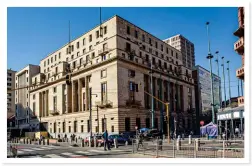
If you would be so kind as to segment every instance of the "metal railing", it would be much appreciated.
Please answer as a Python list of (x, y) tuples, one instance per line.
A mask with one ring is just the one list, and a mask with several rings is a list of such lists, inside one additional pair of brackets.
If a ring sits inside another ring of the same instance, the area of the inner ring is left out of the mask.
[(166, 141), (159, 139), (154, 140), (156, 141), (150, 142), (152, 141), (139, 143), (140, 142), (136, 139), (132, 141), (132, 153), (136, 153), (145, 155), (149, 155), (157, 158), (161, 157), (162, 158), (244, 158), (244, 141), (242, 140), (203, 140), (199, 139), (195, 140), (191, 140), (191, 144), (190, 145), (188, 141), (184, 140), (183, 141), (178, 139), (176, 140), (171, 140), (170, 144), (167, 143), (167, 139)]

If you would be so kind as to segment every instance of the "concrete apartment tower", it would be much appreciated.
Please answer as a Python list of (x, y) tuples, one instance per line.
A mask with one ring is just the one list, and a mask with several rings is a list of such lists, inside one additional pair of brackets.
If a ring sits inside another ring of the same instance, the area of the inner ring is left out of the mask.
[(28, 66), (17, 72), (16, 71), (15, 78), (15, 103), (16, 109), (15, 107), (16, 115), (15, 113), (16, 123), (15, 121), (16, 128), (23, 129), (30, 129), (30, 117), (31, 112), (30, 107), (30, 95), (29, 90), (31, 89), (27, 86), (31, 86), (32, 84), (32, 77), (41, 71), (39, 66), (29, 64)]
[(164, 42), (165, 42), (180, 51), (181, 51), (182, 55), (182, 61), (184, 66), (192, 70), (195, 65), (195, 55), (194, 44), (187, 39), (183, 36), (180, 34), (174, 36), (164, 40)]
[(241, 83), (241, 94), (239, 98), (238, 99), (238, 106), (240, 106), (244, 105), (244, 101), (243, 90), (243, 85), (242, 85), (244, 81), (244, 48), (244, 9), (243, 7), (239, 7), (238, 10), (238, 18), (239, 26), (237, 30), (234, 33), (235, 36), (239, 37), (238, 41), (234, 43), (234, 50), (241, 56), (242, 60), (242, 66), (238, 69), (236, 71), (236, 76), (240, 79)]
[(15, 92), (10, 90), (15, 89), (15, 73), (17, 72), (10, 69), (8, 69), (7, 72), (7, 117), (9, 117), (15, 114)]

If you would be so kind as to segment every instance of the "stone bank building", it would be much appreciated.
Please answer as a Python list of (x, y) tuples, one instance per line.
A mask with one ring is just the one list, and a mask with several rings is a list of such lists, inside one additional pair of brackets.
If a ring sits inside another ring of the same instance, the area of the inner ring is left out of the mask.
[[(32, 77), (32, 88), (30, 88), (30, 108), (33, 113), (33, 118), (37, 118), (53, 137), (64, 133), (84, 136), (88, 134), (90, 130), (89, 116), (92, 109), (92, 133), (103, 132), (106, 128), (109, 133), (119, 133), (127, 131), (135, 131), (135, 126), (151, 128), (151, 97), (143, 91), (151, 93), (151, 82), (150, 73), (152, 67), (153, 77), (153, 95), (166, 102), (170, 102), (169, 110), (171, 115), (170, 122), (171, 126), (171, 130), (174, 130), (173, 118), (177, 119), (177, 128), (188, 130), (193, 128), (193, 120), (189, 114), (191, 110), (195, 108), (194, 85), (194, 81), (192, 78), (192, 71), (182, 65), (182, 54), (177, 50), (166, 43), (133, 24), (118, 16), (114, 16), (93, 29), (63, 46), (40, 61), (40, 72), (36, 75)], [(155, 118), (154, 117), (155, 128), (166, 130), (166, 122), (164, 122), (163, 111), (165, 112), (165, 106), (155, 100), (154, 104)], [(71, 72), (71, 85), (66, 85), (66, 75), (69, 68)]]

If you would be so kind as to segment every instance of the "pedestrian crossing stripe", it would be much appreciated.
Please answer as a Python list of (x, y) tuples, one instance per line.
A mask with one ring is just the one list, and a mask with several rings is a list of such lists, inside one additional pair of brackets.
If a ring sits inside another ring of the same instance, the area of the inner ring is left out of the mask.
[(83, 155), (79, 155), (75, 154), (66, 152), (67, 153), (60, 153), (63, 155), (73, 157), (81, 157)]
[(64, 158), (64, 157), (54, 154), (47, 154), (49, 155), (45, 155), (45, 157), (54, 158)]
[(108, 151), (100, 150), (90, 149), (92, 150), (87, 150), (91, 152), (106, 153)]
[(19, 154), (23, 154), (25, 152), (21, 151), (18, 150), (17, 153)]
[(42, 148), (30, 148), (33, 150), (45, 150)]
[(20, 151), (25, 151), (30, 152), (35, 150), (29, 149), (23, 149)]
[(56, 147), (50, 147), (44, 146), (39, 148), (46, 149), (52, 149)]
[(87, 151), (76, 151), (73, 153), (82, 154), (89, 154), (89, 152)]

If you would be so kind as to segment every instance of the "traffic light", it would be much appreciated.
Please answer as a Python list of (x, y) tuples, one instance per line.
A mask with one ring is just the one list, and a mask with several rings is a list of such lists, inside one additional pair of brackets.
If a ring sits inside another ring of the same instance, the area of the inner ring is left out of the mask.
[(66, 83), (67, 85), (71, 85), (71, 76), (72, 75), (68, 74), (66, 76)]

